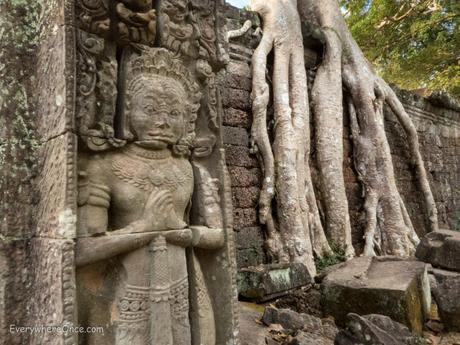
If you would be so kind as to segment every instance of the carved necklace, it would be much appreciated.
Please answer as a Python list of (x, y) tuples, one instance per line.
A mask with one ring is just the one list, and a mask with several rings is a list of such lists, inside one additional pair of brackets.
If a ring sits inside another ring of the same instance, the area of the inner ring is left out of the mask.
[(159, 151), (147, 150), (134, 145), (130, 145), (123, 150), (124, 155), (117, 156), (112, 163), (112, 169), (114, 174), (123, 181), (133, 185), (138, 188), (145, 191), (151, 191), (155, 188), (162, 189), (167, 189), (174, 192), (180, 185), (181, 187), (190, 182), (193, 177), (193, 173), (189, 162), (184, 159), (173, 159), (170, 150)]

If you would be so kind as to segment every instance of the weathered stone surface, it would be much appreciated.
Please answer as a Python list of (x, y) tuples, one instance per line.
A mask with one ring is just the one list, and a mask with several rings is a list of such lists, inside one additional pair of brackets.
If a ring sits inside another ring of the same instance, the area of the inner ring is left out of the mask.
[(295, 334), (295, 337), (289, 336), (286, 342), (282, 343), (288, 345), (308, 345), (312, 344), (319, 345), (332, 345), (337, 334), (338, 330), (333, 321), (329, 319), (324, 319), (322, 320), (318, 317), (303, 313), (298, 313), (290, 309), (278, 309), (275, 307), (269, 306), (265, 308), (262, 318), (263, 323), (270, 328), (280, 327), (288, 334)]
[(260, 322), (256, 322), (262, 317), (262, 312), (257, 309), (258, 306), (253, 304), (241, 302), (239, 304), (239, 310), (240, 332), (238, 337), (242, 345), (266, 345), (265, 338), (269, 336), (269, 332), (268, 328), (264, 327)]
[[(28, 324), (33, 325), (51, 325), (58, 326), (66, 324), (75, 325), (77, 308), (76, 297), (75, 267), (74, 256), (74, 242), (70, 240), (61, 240), (42, 238), (32, 240), (29, 248), (31, 255), (30, 261), (32, 264), (33, 282), (33, 288), (31, 291), (31, 307), (28, 314), (29, 316)], [(45, 344), (57, 344), (55, 345), (74, 344), (77, 342), (77, 334), (73, 332), (64, 333), (56, 332), (38, 332), (31, 335), (30, 345), (34, 345)]]
[(267, 261), (267, 257), (265, 252), (263, 248), (254, 246), (249, 248), (237, 248), (236, 256), (237, 264), (237, 268), (240, 269), (254, 266), (258, 266), (263, 264)]
[(225, 126), (223, 130), (224, 137), (223, 138), (224, 144), (230, 144), (232, 145), (248, 147), (249, 145), (249, 137), (247, 131), (243, 128), (241, 128)]
[(251, 168), (255, 167), (259, 167), (259, 164), (255, 156), (255, 155), (250, 154), (250, 150), (249, 147), (240, 146), (236, 146), (227, 144), (225, 147), (227, 162), (228, 166), (246, 167)]
[(258, 201), (260, 192), (259, 188), (255, 187), (235, 187), (232, 189), (233, 193), (232, 201), (233, 199), (233, 205), (238, 208), (252, 208), (256, 206)]
[(236, 89), (240, 89), (244, 90), (251, 91), (252, 87), (251, 82), (251, 70), (248, 64), (246, 63), (231, 61), (227, 67), (227, 77), (225, 83), (228, 87)]
[(451, 272), (438, 269), (434, 269), (433, 273), (436, 279), (436, 285), (433, 291), (434, 296), (442, 322), (448, 331), (460, 331), (460, 273)]
[(233, 166), (229, 168), (230, 177), (232, 183), (232, 187), (244, 187), (259, 186), (261, 173), (260, 170), (256, 168), (250, 169), (242, 167)]
[(321, 319), (307, 314), (301, 314), (289, 309), (279, 309), (275, 307), (268, 306), (265, 309), (262, 319), (263, 323), (268, 326), (272, 324), (280, 324), (283, 328), (293, 330), (303, 330), (310, 333), (322, 333), (322, 328)]
[(251, 267), (240, 269), (238, 273), (238, 291), (242, 297), (260, 302), (261, 301), (267, 300), (287, 294), (291, 290), (308, 284), (312, 282), (312, 277), (309, 276), (308, 271), (304, 265), (300, 264), (274, 264), (270, 265), (262, 265), (255, 267)]
[(419, 338), (411, 333), (407, 327), (400, 323), (394, 321), (389, 317), (381, 315), (369, 315), (361, 316), (351, 313), (347, 315), (347, 329), (340, 331), (336, 338), (335, 343), (337, 345), (353, 345), (357, 344), (368, 345), (414, 345), (419, 344)]
[(286, 345), (332, 345), (334, 344), (334, 340), (330, 339), (323, 335), (319, 334), (311, 333), (301, 331)]
[(43, 237), (67, 239), (75, 238), (76, 234), (76, 210), (77, 206), (76, 197), (77, 172), (76, 151), (76, 147), (77, 137), (72, 133), (66, 133), (46, 142), (40, 149), (40, 173), (37, 180), (39, 204), (36, 208), (35, 222), (37, 235)]
[(238, 229), (246, 227), (252, 227), (257, 225), (258, 223), (257, 212), (254, 208), (234, 208), (233, 212), (234, 218), (234, 229)]
[(246, 112), (238, 109), (231, 108), (227, 108), (224, 112), (223, 123), (224, 126), (240, 127), (248, 129), (250, 128), (252, 121), (252, 116), (250, 112)]
[(436, 232), (431, 232), (424, 237), (417, 248), (416, 257), (422, 261), (430, 263), (434, 266), (460, 272), (460, 231), (441, 230)]
[(242, 110), (249, 110), (251, 106), (250, 97), (250, 92), (246, 90), (236, 89), (225, 89), (223, 93), (224, 94), (223, 103), (224, 107), (230, 107)]
[(273, 304), (278, 308), (286, 308), (291, 309), (297, 312), (312, 315), (319, 317), (323, 317), (321, 302), (321, 290), (319, 284), (312, 284), (300, 288), (290, 292), (288, 295), (278, 298)]
[(397, 321), (405, 324), (414, 331), (421, 333), (423, 327), (425, 316), (430, 305), (430, 291), (426, 264), (415, 261), (408, 261), (391, 257), (359, 257), (342, 264), (337, 265), (331, 269), (322, 282), (322, 302), (325, 314), (333, 316), (339, 325), (344, 325), (347, 313), (356, 313), (361, 315), (370, 314), (381, 314), (386, 315)]

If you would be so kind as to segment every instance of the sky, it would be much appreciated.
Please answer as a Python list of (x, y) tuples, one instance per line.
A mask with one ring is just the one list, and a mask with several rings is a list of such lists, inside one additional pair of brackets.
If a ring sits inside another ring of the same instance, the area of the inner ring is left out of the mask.
[(248, 5), (249, 5), (249, 0), (227, 0), (227, 3), (233, 4), (232, 5), (237, 7), (242, 8)]

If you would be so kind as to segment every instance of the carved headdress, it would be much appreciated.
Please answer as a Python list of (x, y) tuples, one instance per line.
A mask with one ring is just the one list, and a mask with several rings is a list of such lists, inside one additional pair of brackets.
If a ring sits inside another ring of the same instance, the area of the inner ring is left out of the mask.
[(183, 100), (186, 111), (185, 119), (186, 119), (184, 135), (173, 148), (176, 154), (189, 154), (195, 138), (195, 125), (202, 95), (200, 91), (199, 86), (193, 79), (192, 75), (179, 59), (166, 49), (158, 48), (146, 48), (137, 53), (132, 53), (128, 59), (125, 71), (125, 86), (124, 109), (121, 120), (122, 128), (122, 137), (129, 141), (133, 139), (133, 135), (130, 131), (130, 114), (132, 107), (131, 103), (134, 97), (139, 93), (144, 92), (151, 85), (155, 83), (168, 84), (168, 88), (172, 88)]

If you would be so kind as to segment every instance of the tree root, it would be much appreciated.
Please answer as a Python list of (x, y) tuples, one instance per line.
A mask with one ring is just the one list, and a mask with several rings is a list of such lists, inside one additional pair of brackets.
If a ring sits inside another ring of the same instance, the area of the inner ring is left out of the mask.
[[(393, 91), (373, 70), (349, 32), (336, 0), (252, 0), (251, 7), (261, 15), (264, 25), (264, 36), (253, 57), (253, 110), (254, 120), (251, 132), (255, 147), (258, 151), (264, 173), (264, 178), (259, 203), (260, 222), (267, 225), (267, 249), (278, 261), (302, 262), (314, 275), (313, 253), (319, 256), (332, 253), (320, 219), (309, 166), (310, 144), (309, 111), (303, 42), (300, 19), (306, 22), (324, 45), (324, 55), (313, 85), (312, 98), (321, 194), (324, 198), (322, 207), (325, 211), (325, 223), (329, 239), (344, 248), (348, 257), (354, 255), (351, 239), (351, 230), (342, 165), (343, 157), (342, 137), (343, 129), (343, 89), (346, 88), (354, 153), (355, 167), (363, 188), (366, 219), (364, 255), (370, 256), (388, 254), (406, 256), (413, 254), (418, 238), (396, 184), (390, 149), (384, 127), (383, 107), (386, 102), (396, 115), (407, 134), (419, 184), (424, 196), (431, 230), (437, 230), (437, 212), (421, 156), (415, 127)], [(274, 107), (274, 141), (271, 145), (267, 127), (267, 108), (269, 101), (269, 88), (266, 78), (267, 55), (274, 49), (273, 95)]]

